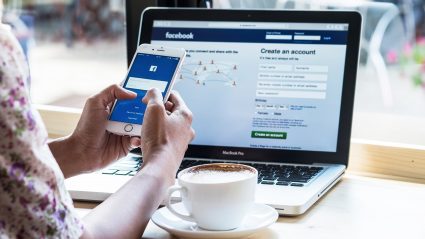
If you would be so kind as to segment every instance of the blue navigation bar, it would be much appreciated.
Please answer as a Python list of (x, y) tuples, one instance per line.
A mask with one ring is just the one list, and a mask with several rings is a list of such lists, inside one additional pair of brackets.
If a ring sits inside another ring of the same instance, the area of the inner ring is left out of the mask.
[(267, 43), (305, 44), (320, 44), (345, 45), (347, 42), (347, 31), (296, 30), (278, 30), (274, 29), (270, 30), (262, 29), (225, 29), (203, 28), (175, 28), (153, 27), (151, 40), (164, 41), (186, 41), (209, 42), (232, 42)]

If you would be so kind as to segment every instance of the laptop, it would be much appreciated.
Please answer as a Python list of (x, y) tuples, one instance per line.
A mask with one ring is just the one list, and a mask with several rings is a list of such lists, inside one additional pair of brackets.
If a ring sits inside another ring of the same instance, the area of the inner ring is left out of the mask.
[[(179, 170), (196, 165), (219, 162), (234, 162), (254, 166), (259, 172), (256, 201), (273, 207), (282, 215), (298, 215), (305, 212), (334, 185), (340, 180), (348, 164), (355, 84), (358, 59), (361, 19), (357, 12), (320, 11), (280, 11), (147, 8), (142, 14), (140, 26), (133, 31), (139, 31), (139, 36), (129, 48), (130, 52), (142, 43), (147, 43), (186, 48), (187, 56), (176, 81), (174, 90), (178, 90), (194, 115), (193, 126), (197, 137), (191, 142)], [(66, 185), (74, 199), (85, 200), (104, 200), (131, 178), (143, 165), (142, 155), (132, 154), (99, 172), (82, 175), (66, 180)]]

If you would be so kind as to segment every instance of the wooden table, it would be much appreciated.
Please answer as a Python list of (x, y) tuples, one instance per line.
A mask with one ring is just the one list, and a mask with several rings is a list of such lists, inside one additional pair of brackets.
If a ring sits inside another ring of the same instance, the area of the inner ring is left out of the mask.
[[(267, 239), (300, 239), (361, 238), (401, 238), (412, 239), (416, 238), (425, 239), (425, 185), (412, 183), (357, 176), (348, 174), (342, 180), (308, 211), (303, 215), (295, 217), (280, 217), (278, 221), (266, 229), (251, 236), (250, 238)], [(142, 238), (175, 238), (151, 222), (150, 222)], [(84, 202), (75, 202), (78, 213), (82, 216), (89, 212), (97, 204)]]

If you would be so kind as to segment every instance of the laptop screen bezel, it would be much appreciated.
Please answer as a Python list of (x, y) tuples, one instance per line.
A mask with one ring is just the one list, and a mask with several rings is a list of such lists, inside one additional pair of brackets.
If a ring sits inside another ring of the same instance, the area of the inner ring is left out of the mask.
[[(141, 14), (141, 22), (139, 32), (139, 44), (151, 42), (151, 37), (154, 20), (210, 21), (265, 22), (286, 22), (309, 23), (344, 23), (349, 24), (347, 42), (341, 104), (336, 152), (264, 149), (254, 148), (228, 147), (200, 145), (189, 145), (185, 157), (193, 158), (212, 159), (218, 159), (252, 161), (259, 161), (308, 164), (315, 163), (348, 165), (349, 150), (351, 134), (352, 119), (354, 99), (355, 83), (357, 70), (360, 38), (361, 16), (358, 12), (352, 11), (297, 11), (275, 10), (234, 10), (212, 9), (186, 9), (164, 8), (148, 8)], [(137, 45), (137, 40), (134, 48), (128, 46), (128, 56), (135, 54), (131, 49), (135, 49)], [(223, 154), (223, 151), (230, 151), (235, 152), (234, 155)]]

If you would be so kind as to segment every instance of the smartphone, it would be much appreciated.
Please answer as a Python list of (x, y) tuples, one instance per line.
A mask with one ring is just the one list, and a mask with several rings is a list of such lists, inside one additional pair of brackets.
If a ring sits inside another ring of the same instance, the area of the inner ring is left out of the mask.
[(156, 88), (161, 92), (165, 103), (168, 98), (179, 70), (187, 52), (182, 48), (175, 48), (159, 46), (147, 44), (143, 44), (138, 47), (131, 63), (126, 77), (122, 84), (123, 88), (137, 93), (137, 98), (129, 100), (116, 100), (113, 105), (107, 126), (107, 130), (112, 133), (120, 135), (140, 136), (146, 105), (141, 101), (149, 89)]

